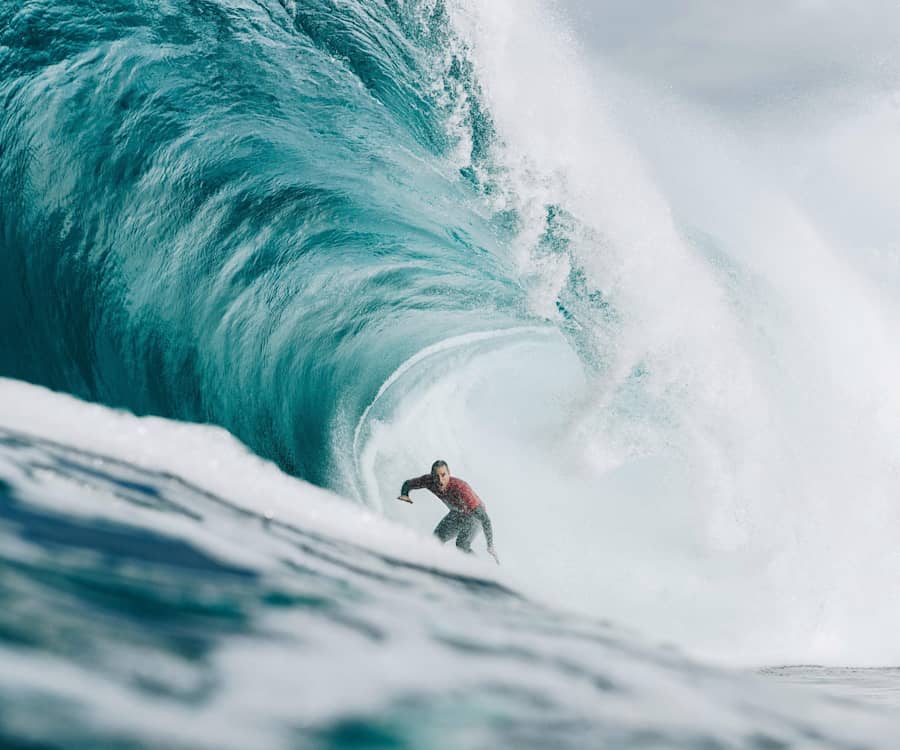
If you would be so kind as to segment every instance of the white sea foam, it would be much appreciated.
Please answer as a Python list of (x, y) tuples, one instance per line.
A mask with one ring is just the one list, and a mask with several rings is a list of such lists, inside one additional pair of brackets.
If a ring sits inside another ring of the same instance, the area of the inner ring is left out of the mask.
[[(397, 558), (438, 567), (445, 571), (496, 577), (497, 569), (440, 548), (437, 543), (331, 492), (285, 474), (272, 463), (260, 458), (222, 428), (151, 417), (139, 417), (19, 381), (0, 378), (0, 426), (34, 437), (74, 447), (79, 450), (146, 469), (178, 477), (258, 515), (262, 519), (274, 519)], [(102, 496), (93, 489), (81, 493), (81, 500), (70, 509), (73, 513), (115, 516), (115, 509), (105, 507)], [(195, 524), (185, 531), (200, 543), (212, 545), (212, 551), (240, 559), (249, 552), (237, 545), (217, 544)], [(37, 496), (31, 500), (39, 504), (52, 503), (52, 492), (45, 499)], [(64, 480), (48, 476), (51, 488)], [(79, 491), (76, 483), (69, 481), (66, 490)], [(176, 518), (162, 522), (180, 524)], [(138, 511), (128, 508), (130, 517)]]
[[(736, 131), (693, 105), (643, 89), (586, 58), (564, 23), (537, 0), (479, 3), (458, 0), (450, 4), (455, 25), (472, 59), (498, 135), (495, 153), (501, 190), (491, 199), (516, 208), (524, 222), (515, 251), (536, 312), (551, 319), (571, 267), (578, 266), (615, 312), (614, 322), (582, 321), (591, 351), (600, 355), (598, 372), (576, 387), (579, 366), (556, 345), (482, 353), (409, 384), (392, 415), (385, 413), (373, 425), (363, 464), (377, 468), (379, 494), (442, 455), (485, 496), (495, 518), (499, 546), (519, 576), (570, 605), (612, 617), (718, 658), (747, 662), (808, 661), (886, 664), (900, 659), (894, 635), (900, 625), (900, 599), (893, 584), (900, 510), (895, 498), (900, 462), (900, 354), (893, 335), (900, 308), (869, 268), (834, 239), (833, 226), (794, 197), (790, 181), (758, 161), (758, 151), (775, 147), (757, 131)], [(536, 251), (548, 205), (562, 205), (576, 220), (567, 254), (553, 258)], [(524, 430), (513, 416), (525, 414), (541, 427)], [(414, 522), (424, 530), (435, 520), (431, 511)]]

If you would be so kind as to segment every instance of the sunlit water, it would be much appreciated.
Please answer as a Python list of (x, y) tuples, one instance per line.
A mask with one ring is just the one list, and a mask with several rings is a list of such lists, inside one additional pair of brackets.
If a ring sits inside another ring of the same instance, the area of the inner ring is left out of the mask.
[[(813, 3), (780, 8), (775, 32), (742, 12), (694, 3), (674, 11), (664, 1), (638, 10), (534, 0), (377, 2), (242, 0), (62, 3), (0, 4), (0, 373), (107, 405), (91, 407), (12, 380), (2, 381), (1, 729), (5, 743), (29, 746), (673, 747), (896, 746), (892, 666), (900, 662), (898, 568), (900, 444), (898, 261), (895, 11), (873, 5), (879, 27)], [(412, 506), (394, 502), (400, 483), (442, 457), (487, 501), (503, 566), (439, 549), (428, 536), (443, 508), (423, 492)]]

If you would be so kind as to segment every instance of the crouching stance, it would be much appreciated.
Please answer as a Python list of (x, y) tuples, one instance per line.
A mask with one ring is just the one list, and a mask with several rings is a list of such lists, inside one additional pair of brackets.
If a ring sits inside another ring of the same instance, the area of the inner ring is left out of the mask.
[(484, 532), (488, 551), (499, 564), (499, 560), (493, 544), (492, 526), (484, 504), (467, 482), (455, 477), (451, 477), (447, 462), (438, 460), (433, 464), (430, 474), (408, 480), (403, 483), (399, 500), (410, 503), (409, 492), (415, 489), (427, 489), (439, 498), (448, 508), (449, 512), (439, 523), (433, 533), (443, 543), (456, 536), (456, 547), (471, 553), (471, 544), (480, 524)]

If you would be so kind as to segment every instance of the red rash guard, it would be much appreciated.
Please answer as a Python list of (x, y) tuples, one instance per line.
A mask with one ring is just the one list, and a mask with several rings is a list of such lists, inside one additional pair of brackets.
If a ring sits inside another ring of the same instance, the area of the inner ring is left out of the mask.
[(400, 494), (406, 496), (411, 489), (427, 489), (435, 495), (451, 510), (466, 514), (470, 513), (483, 503), (468, 483), (455, 477), (451, 477), (446, 490), (442, 491), (432, 476), (428, 474), (417, 478), (410, 479), (404, 482)]

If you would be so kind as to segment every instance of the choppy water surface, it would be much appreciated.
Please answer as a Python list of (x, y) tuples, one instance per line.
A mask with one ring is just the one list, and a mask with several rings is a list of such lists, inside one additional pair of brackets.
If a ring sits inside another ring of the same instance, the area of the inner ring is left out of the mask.
[[(710, 3), (620, 5), (552, 0), (31, 0), (0, 3), (0, 560), (0, 739), (22, 747), (896, 747), (894, 665), (900, 663), (900, 503), (900, 348), (900, 271), (897, 5), (873, 0), (866, 14), (843, 4), (789, 3), (750, 12)], [(441, 457), (488, 502), (503, 568), (437, 548), (428, 536), (442, 510), (432, 497), (401, 505), (393, 500), (403, 479), (420, 474)], [(30, 382), (94, 402), (92, 406), (24, 384)]]
[[(173, 475), (4, 428), (0, 437), (2, 568), (0, 595), (2, 738), (6, 746), (33, 747), (520, 747), (888, 747), (900, 725), (881, 712), (829, 703), (756, 677), (701, 666), (674, 650), (655, 647), (611, 624), (559, 612), (529, 600), (496, 578), (488, 564), (443, 556), (389, 555), (306, 528), (289, 518), (247, 510), (265, 497), (236, 504)], [(371, 534), (398, 535), (396, 527), (373, 519)], [(295, 500), (303, 502), (305, 487), (295, 482)]]

